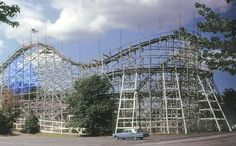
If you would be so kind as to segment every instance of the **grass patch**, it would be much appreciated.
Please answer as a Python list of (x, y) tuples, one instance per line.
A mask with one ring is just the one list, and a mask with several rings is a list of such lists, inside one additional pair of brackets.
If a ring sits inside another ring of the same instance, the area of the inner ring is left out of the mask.
[(76, 137), (79, 135), (62, 134), (56, 133), (45, 133), (39, 132), (41, 133), (34, 134), (35, 136), (44, 137)]

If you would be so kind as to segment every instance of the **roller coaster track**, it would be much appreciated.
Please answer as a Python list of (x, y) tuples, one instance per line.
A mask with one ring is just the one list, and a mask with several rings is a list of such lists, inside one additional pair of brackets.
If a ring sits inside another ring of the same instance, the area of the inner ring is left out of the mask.
[[(21, 47), (7, 58), (1, 66), (2, 69), (6, 68), (7, 66), (8, 65), (12, 63), (15, 59), (21, 55), (21, 53), (25, 52), (27, 50), (31, 49), (35, 47), (41, 47), (49, 49), (44, 51), (48, 51), (49, 50), (54, 52), (62, 58), (62, 59), (72, 63), (74, 65), (78, 65), (78, 66), (82, 65), (78, 63), (73, 61), (70, 59), (69, 59), (60, 52), (55, 48), (49, 45), (41, 43), (28, 43), (30, 44), (25, 44)], [(46, 53), (52, 53), (50, 52), (43, 52)]]
[[(131, 45), (126, 48), (121, 50), (117, 49), (112, 52), (116, 52), (117, 53), (106, 55), (107, 54), (103, 54), (103, 55), (105, 58), (101, 60), (94, 60), (94, 62), (84, 64), (74, 61), (70, 59), (65, 56), (57, 49), (47, 44), (39, 43), (31, 43), (25, 44), (11, 54), (3, 63), (0, 67), (3, 69), (7, 67), (7, 65), (11, 64), (12, 62), (24, 52), (35, 47), (39, 47), (46, 48), (45, 51), (51, 51), (55, 53), (59, 56), (64, 60), (70, 62), (71, 62), (72, 65), (76, 65), (83, 68), (91, 68), (99, 66), (106, 65), (114, 61), (118, 61), (120, 58), (128, 55), (136, 51), (152, 44), (158, 43), (164, 41), (171, 39), (175, 39), (178, 38), (174, 35), (168, 35), (164, 36), (161, 36), (157, 38), (151, 39), (150, 40), (141, 42), (134, 45)], [(52, 53), (50, 52), (40, 52), (43, 53)], [(138, 68), (135, 69), (139, 70)]]

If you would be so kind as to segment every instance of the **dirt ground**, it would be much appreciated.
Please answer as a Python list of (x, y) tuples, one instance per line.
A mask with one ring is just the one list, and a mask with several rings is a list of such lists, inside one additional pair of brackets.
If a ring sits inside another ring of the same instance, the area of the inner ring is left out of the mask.
[(42, 134), (38, 135), (30, 135), (18, 134), (14, 136), (0, 136), (0, 146), (236, 146), (236, 132), (229, 133), (207, 133), (199, 134), (197, 133), (189, 135), (153, 135), (150, 137), (143, 140), (118, 140), (114, 139), (110, 136), (102, 137), (83, 137), (69, 136), (47, 135)]

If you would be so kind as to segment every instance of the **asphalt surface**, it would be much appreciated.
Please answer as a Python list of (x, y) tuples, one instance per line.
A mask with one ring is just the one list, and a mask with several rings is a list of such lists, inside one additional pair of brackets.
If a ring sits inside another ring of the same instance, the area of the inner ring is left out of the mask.
[(182, 135), (153, 135), (147, 139), (141, 140), (118, 140), (114, 139), (110, 136), (104, 137), (86, 137), (64, 136), (46, 136), (28, 135), (6, 136), (0, 136), (0, 146), (236, 146), (236, 131), (231, 133), (223, 133), (219, 134), (219, 133), (202, 134)]

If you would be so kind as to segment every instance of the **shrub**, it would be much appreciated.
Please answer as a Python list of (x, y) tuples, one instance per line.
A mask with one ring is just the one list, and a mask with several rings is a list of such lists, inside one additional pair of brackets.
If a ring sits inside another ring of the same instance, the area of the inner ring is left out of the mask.
[(8, 116), (4, 113), (1, 111), (0, 112), (0, 133), (1, 135), (10, 134), (11, 132), (12, 127), (13, 129), (13, 122), (12, 118)]
[(30, 116), (26, 119), (24, 129), (21, 131), (25, 133), (29, 133), (34, 134), (40, 132), (39, 120), (38, 119), (35, 115), (32, 115)]

